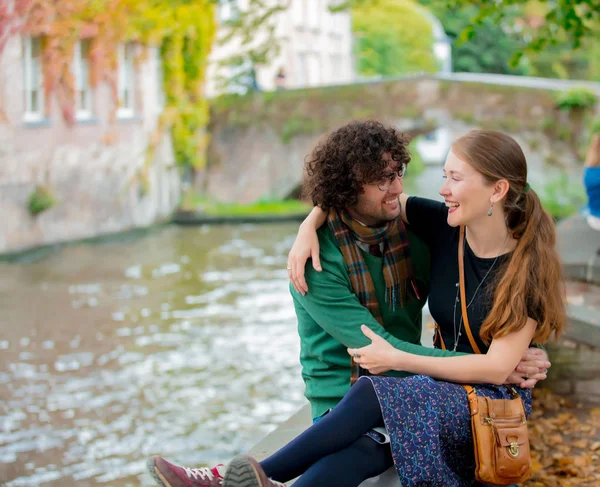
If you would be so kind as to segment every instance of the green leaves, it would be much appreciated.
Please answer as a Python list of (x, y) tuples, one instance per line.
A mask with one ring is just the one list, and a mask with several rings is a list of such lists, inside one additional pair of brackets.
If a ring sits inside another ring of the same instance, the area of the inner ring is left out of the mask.
[(568, 110), (574, 108), (585, 108), (592, 107), (596, 104), (597, 98), (596, 94), (591, 90), (584, 88), (573, 88), (559, 93), (556, 98), (557, 107), (562, 110)]
[(433, 53), (433, 36), (431, 23), (415, 3), (410, 0), (379, 0), (373, 4), (364, 2), (352, 9), (353, 29), (356, 40), (356, 53), (357, 67), (360, 74), (365, 76), (388, 75), (396, 75), (413, 72), (435, 72), (437, 68), (437, 61)]
[(28, 201), (28, 207), (29, 211), (32, 216), (36, 216), (41, 213), (55, 205), (56, 201), (52, 193), (48, 187), (43, 185), (38, 185), (30, 195)]

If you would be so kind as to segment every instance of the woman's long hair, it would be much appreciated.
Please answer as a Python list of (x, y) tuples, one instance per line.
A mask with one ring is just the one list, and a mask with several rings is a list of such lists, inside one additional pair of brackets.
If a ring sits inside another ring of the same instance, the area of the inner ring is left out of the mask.
[(452, 146), (452, 152), (479, 171), (491, 185), (502, 179), (508, 180), (510, 186), (504, 201), (504, 209), (508, 230), (517, 241), (516, 247), (502, 274), (498, 278), (491, 311), (485, 319), (480, 332), (483, 342), (488, 343), (495, 337), (500, 337), (520, 329), (525, 325), (528, 316), (536, 320), (538, 324), (533, 339), (537, 343), (545, 342), (553, 334), (557, 337), (564, 329), (566, 318), (564, 292), (561, 264), (555, 248), (556, 235), (553, 219), (542, 207), (540, 200), (534, 190), (527, 187), (527, 166), (525, 157), (519, 145), (512, 137), (500, 132), (485, 130), (473, 130), (457, 140)]

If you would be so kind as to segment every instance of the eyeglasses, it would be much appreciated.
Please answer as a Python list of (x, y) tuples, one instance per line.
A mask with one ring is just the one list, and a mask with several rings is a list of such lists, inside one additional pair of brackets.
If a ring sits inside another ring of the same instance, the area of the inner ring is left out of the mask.
[(379, 190), (383, 191), (387, 191), (396, 178), (402, 178), (406, 173), (407, 165), (403, 162), (395, 171), (383, 177), (376, 183)]

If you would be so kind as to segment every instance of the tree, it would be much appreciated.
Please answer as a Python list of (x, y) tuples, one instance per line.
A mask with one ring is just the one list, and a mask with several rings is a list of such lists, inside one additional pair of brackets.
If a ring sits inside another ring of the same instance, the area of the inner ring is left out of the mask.
[(289, 5), (289, 0), (277, 0), (270, 2), (262, 0), (249, 0), (247, 8), (242, 11), (235, 9), (231, 18), (221, 23), (221, 37), (216, 41), (220, 44), (237, 43), (235, 54), (219, 61), (219, 65), (229, 68), (229, 77), (220, 77), (217, 81), (222, 89), (229, 89), (233, 91), (245, 91), (254, 89), (256, 85), (255, 72), (256, 66), (267, 63), (280, 52), (280, 40), (276, 34), (276, 14), (285, 10)]
[[(476, 72), (506, 74), (525, 74), (523, 67), (512, 67), (510, 61), (515, 52), (522, 47), (523, 43), (518, 36), (514, 35), (501, 24), (496, 24), (489, 20), (484, 20), (481, 28), (476, 30), (472, 37), (461, 42), (456, 42), (463, 31), (471, 25), (473, 17), (477, 16), (477, 9), (473, 7), (452, 5), (448, 6), (446, 0), (420, 0), (421, 4), (429, 9), (441, 22), (447, 35), (454, 40), (452, 50), (453, 70), (460, 72)], [(514, 21), (515, 16), (511, 15), (506, 22)]]
[(380, 0), (372, 4), (363, 3), (352, 7), (352, 17), (353, 29), (356, 39), (356, 49), (357, 67), (360, 74), (369, 76), (378, 75), (392, 75), (413, 72), (435, 72), (437, 63), (433, 51), (434, 42), (431, 23), (417, 5), (412, 0)]
[[(455, 40), (453, 47), (453, 63), (456, 71), (488, 72), (506, 74), (521, 74), (548, 77), (591, 79), (600, 79), (598, 55), (600, 43), (590, 31), (597, 23), (597, 8), (589, 12), (587, 18), (577, 9), (584, 25), (584, 36), (579, 38), (579, 49), (573, 49), (573, 42), (566, 30), (557, 25), (550, 13), (553, 9), (562, 7), (551, 2), (525, 1), (501, 1), (493, 4), (496, 14), (486, 12), (478, 5), (486, 2), (464, 2), (460, 0), (420, 0), (421, 4), (431, 10), (441, 21), (447, 34)], [(554, 33), (552, 39), (543, 38), (548, 28)], [(532, 44), (538, 38), (538, 44)]]
[(520, 11), (523, 14), (515, 27), (527, 29), (529, 37), (525, 45), (515, 51), (512, 62), (516, 65), (525, 52), (538, 52), (549, 45), (555, 45), (564, 42), (573, 49), (580, 48), (585, 39), (594, 38), (600, 28), (600, 2), (596, 0), (500, 0), (496, 1), (482, 0), (447, 0), (448, 7), (464, 8), (473, 7), (478, 11), (471, 19), (472, 25), (467, 26), (461, 34), (461, 40), (471, 39), (479, 28), (487, 26), (486, 22), (491, 22), (500, 26), (506, 17)]

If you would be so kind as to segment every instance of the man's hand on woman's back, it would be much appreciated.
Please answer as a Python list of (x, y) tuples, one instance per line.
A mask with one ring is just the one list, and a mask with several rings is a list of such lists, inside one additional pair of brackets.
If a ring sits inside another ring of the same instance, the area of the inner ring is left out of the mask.
[(526, 351), (516, 369), (507, 379), (506, 384), (514, 384), (524, 388), (532, 388), (540, 381), (546, 379), (547, 375), (547, 370), (551, 365), (547, 352), (543, 349), (535, 347), (531, 347)]

